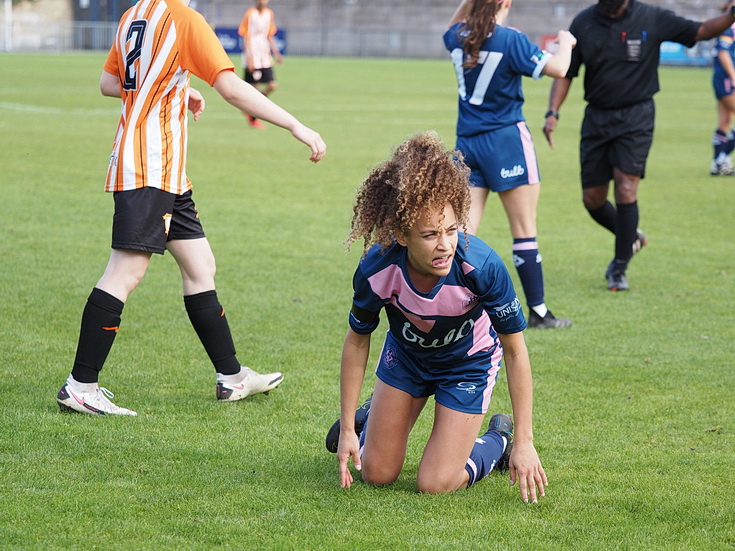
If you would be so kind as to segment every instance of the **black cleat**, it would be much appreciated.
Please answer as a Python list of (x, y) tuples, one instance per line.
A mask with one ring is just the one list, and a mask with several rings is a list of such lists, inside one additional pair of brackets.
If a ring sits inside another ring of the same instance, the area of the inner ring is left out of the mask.
[(608, 290), (613, 291), (625, 291), (629, 290), (629, 285), (626, 277), (624, 272), (613, 270), (608, 269), (606, 274), (608, 281)]
[[(625, 291), (630, 289), (625, 274), (625, 267), (628, 263), (621, 263), (620, 266), (616, 266), (616, 261), (614, 257), (609, 264), (605, 272), (605, 277), (608, 282), (608, 289), (612, 291)], [(647, 245), (647, 238), (643, 230), (637, 229), (635, 239), (632, 246), (632, 253), (631, 258), (641, 251), (642, 248)]]
[(556, 318), (551, 311), (547, 311), (546, 315), (542, 317), (531, 308), (527, 327), (540, 329), (561, 328), (567, 327), (572, 325), (572, 321), (570, 319), (560, 318)]
[(512, 449), (513, 435), (513, 425), (511, 417), (509, 415), (500, 413), (494, 413), (491, 418), (488, 427), (488, 431), (496, 431), (506, 438), (507, 442), (506, 447), (501, 457), (496, 464), (493, 470), (500, 471), (508, 471), (510, 454)]
[[(356, 411), (355, 416), (355, 432), (359, 438), (361, 434), (368, 416), (372, 398), (372, 394)], [(336, 453), (338, 448), (340, 432), (340, 419), (338, 419), (330, 428), (326, 436), (325, 444), (328, 451), (332, 453)]]

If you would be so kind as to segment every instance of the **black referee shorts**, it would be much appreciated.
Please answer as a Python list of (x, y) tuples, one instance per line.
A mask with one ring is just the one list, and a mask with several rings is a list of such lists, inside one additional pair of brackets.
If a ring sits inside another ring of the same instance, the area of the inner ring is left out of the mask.
[(655, 111), (654, 100), (650, 99), (633, 105), (618, 109), (598, 109), (589, 104), (586, 109), (581, 131), (580, 154), (582, 188), (588, 188), (606, 184), (613, 178), (613, 166), (629, 174), (644, 177), (647, 158), (652, 144), (654, 127)]
[(191, 197), (191, 190), (178, 195), (150, 187), (114, 193), (115, 210), (113, 219), (112, 238), (112, 249), (135, 250), (159, 254), (164, 254), (166, 247), (166, 242), (170, 240), (203, 238), (205, 235), (194, 203)]

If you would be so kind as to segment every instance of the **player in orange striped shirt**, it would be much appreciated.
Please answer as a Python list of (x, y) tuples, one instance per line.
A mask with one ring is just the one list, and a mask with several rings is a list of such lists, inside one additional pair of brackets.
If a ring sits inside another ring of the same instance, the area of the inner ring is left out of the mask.
[(243, 112), (261, 118), (287, 130), (311, 149), (310, 161), (319, 162), (327, 149), (321, 137), (237, 76), (232, 63), (204, 18), (188, 6), (188, 0), (141, 0), (124, 14), (101, 76), (100, 88), (103, 95), (122, 98), (122, 112), (110, 161), (105, 189), (114, 193), (115, 210), (112, 233), (112, 249), (106, 269), (89, 296), (82, 317), (79, 341), (72, 372), (56, 396), (61, 410), (95, 414), (137, 415), (134, 411), (119, 407), (109, 400), (113, 394), (98, 385), (98, 376), (118, 332), (124, 303), (145, 274), (152, 254), (170, 251), (182, 274), (184, 301), (189, 318), (217, 372), (216, 394), (219, 400), (233, 401), (276, 388), (284, 378), (280, 372), (261, 374), (239, 364), (226, 316), (214, 290), (215, 259), (191, 197), (191, 184), (186, 175), (187, 131), (187, 108), (196, 121), (206, 108), (203, 96), (189, 85), (189, 74), (194, 74), (215, 88), (225, 100)]
[[(268, 6), (270, 0), (256, 0), (255, 5), (247, 10), (239, 26), (238, 33), (242, 38), (244, 76), (244, 80), (250, 84), (257, 87), (267, 97), (278, 87), (273, 72), (273, 56), (280, 65), (284, 61), (275, 41), (276, 28), (274, 13)], [(256, 128), (266, 128), (254, 117), (248, 116), (250, 125)]]

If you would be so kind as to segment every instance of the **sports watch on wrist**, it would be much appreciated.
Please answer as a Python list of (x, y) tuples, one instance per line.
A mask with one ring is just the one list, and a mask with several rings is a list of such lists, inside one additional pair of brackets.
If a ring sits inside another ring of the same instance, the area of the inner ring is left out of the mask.
[(545, 118), (547, 118), (550, 116), (551, 116), (555, 117), (558, 121), (559, 117), (559, 112), (552, 110), (546, 111)]

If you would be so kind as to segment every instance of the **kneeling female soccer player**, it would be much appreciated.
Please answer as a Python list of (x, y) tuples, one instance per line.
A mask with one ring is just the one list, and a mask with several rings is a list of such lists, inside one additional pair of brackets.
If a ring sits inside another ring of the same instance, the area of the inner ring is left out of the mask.
[[(530, 362), (522, 331), (527, 325), (509, 274), (496, 252), (476, 237), (459, 231), (466, 226), (470, 203), (467, 168), (457, 152), (447, 152), (437, 136), (430, 132), (413, 137), (398, 147), (391, 159), (374, 168), (357, 193), (349, 242), (364, 239), (364, 254), (353, 278), (354, 296), (341, 361), (341, 417), (335, 435), (341, 485), (347, 489), (353, 481), (350, 459), (366, 484), (383, 485), (396, 481), (404, 464), (409, 433), (430, 396), (435, 396), (435, 422), (418, 467), (418, 491), (429, 493), (449, 493), (470, 486), (495, 469), (509, 468), (511, 483), (518, 481), (522, 500), (537, 502), (548, 482), (532, 440), (532, 380)], [(384, 308), (390, 325), (377, 366), (377, 381), (369, 407), (357, 408), (366, 369), (372, 332), (379, 326), (379, 314)], [(515, 436), (510, 415), (493, 414), (486, 432), (478, 438), (501, 364), (504, 357), (515, 424)], [(360, 422), (369, 414), (359, 435), (355, 429), (356, 410)]]

